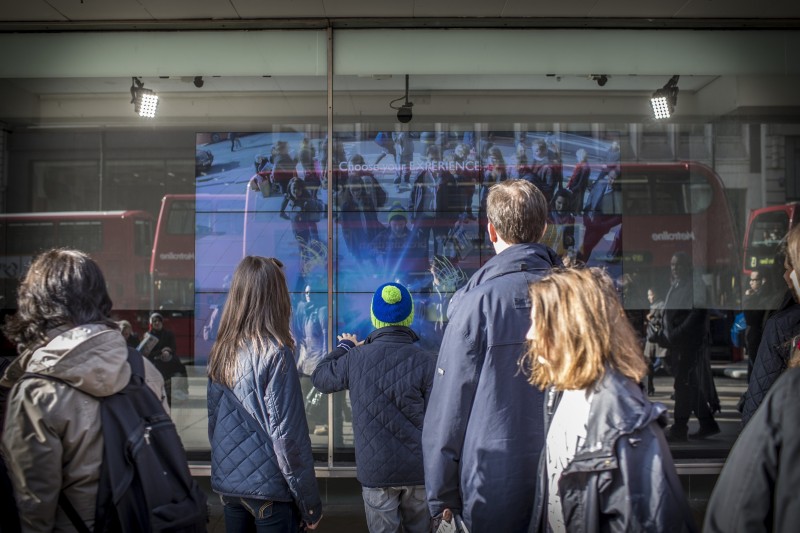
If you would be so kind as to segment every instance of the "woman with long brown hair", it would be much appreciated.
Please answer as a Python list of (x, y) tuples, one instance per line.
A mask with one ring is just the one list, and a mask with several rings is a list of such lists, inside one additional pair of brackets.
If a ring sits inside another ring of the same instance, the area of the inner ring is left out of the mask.
[(209, 436), (211, 446), (212, 489), (222, 495), (227, 532), (297, 532), (303, 522), (310, 529), (316, 528), (322, 514), (301, 390), (293, 356), (294, 342), (290, 331), (291, 303), (282, 264), (278, 259), (248, 256), (239, 263), (232, 279), (228, 297), (222, 315), (216, 341), (210, 353), (208, 369), (209, 378), (208, 389)]
[(601, 269), (563, 269), (548, 275), (530, 286), (532, 324), (528, 334), (529, 348), (521, 361), (531, 384), (548, 390), (545, 419), (546, 442), (540, 465), (535, 507), (533, 517), (535, 531), (570, 531), (579, 526), (585, 531), (695, 531), (694, 525), (664, 435), (666, 407), (650, 402), (639, 384), (647, 373), (647, 366), (634, 332), (625, 315), (612, 281)]

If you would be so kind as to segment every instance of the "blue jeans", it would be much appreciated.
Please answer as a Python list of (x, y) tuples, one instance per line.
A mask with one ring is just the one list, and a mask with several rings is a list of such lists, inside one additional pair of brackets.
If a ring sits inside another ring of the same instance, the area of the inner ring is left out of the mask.
[(283, 502), (244, 498), (223, 496), (225, 527), (226, 533), (298, 533), (301, 520), (299, 511), (293, 502)]
[(367, 523), (370, 533), (429, 533), (431, 525), (431, 518), (426, 499), (425, 487), (421, 485), (403, 486), (378, 488), (362, 487), (362, 495), (364, 499)]

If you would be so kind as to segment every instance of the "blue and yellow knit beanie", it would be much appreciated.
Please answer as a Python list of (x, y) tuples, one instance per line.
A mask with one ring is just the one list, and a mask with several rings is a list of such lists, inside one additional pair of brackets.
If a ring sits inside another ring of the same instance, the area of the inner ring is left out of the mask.
[(382, 285), (376, 290), (372, 298), (371, 311), (371, 322), (376, 329), (388, 326), (396, 325), (401, 326), (410, 326), (414, 318), (414, 306), (412, 298), (408, 290), (402, 284), (390, 282)]

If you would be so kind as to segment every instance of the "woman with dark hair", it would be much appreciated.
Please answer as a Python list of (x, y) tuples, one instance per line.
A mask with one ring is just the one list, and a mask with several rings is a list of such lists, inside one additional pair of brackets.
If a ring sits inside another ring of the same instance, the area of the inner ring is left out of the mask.
[(290, 327), (292, 307), (282, 263), (276, 259), (248, 255), (240, 262), (233, 276), (227, 302), (223, 310), (216, 341), (210, 353), (208, 368), (208, 429), (211, 446), (211, 488), (223, 497), (226, 532), (298, 532), (303, 522), (308, 529), (317, 528), (322, 512), (301, 389), (293, 353), (294, 343)]
[[(3, 330), (6, 336), (19, 347), (20, 355), (6, 371), (0, 384), (11, 387), (3, 437), (3, 452), (13, 484), (23, 530), (28, 531), (73, 530), (73, 523), (59, 505), (59, 495), (65, 496), (90, 530), (94, 526), (96, 500), (103, 457), (103, 443), (99, 401), (120, 391), (128, 384), (131, 374), (126, 343), (117, 325), (110, 317), (112, 302), (108, 294), (104, 277), (97, 264), (85, 254), (74, 250), (59, 249), (45, 252), (34, 259), (18, 290), (17, 313), (7, 318)], [(146, 383), (164, 403), (163, 382), (159, 373), (149, 362), (144, 360)], [(22, 380), (24, 373), (36, 373), (47, 377), (27, 376)]]
[(639, 384), (648, 371), (636, 335), (627, 319), (611, 278), (599, 268), (562, 270), (551, 273), (530, 286), (531, 326), (527, 335), (529, 347), (522, 360), (531, 384), (548, 390), (545, 421), (546, 444), (541, 459), (531, 531), (624, 531), (679, 532), (696, 530), (663, 431), (667, 412), (663, 405), (650, 403)]

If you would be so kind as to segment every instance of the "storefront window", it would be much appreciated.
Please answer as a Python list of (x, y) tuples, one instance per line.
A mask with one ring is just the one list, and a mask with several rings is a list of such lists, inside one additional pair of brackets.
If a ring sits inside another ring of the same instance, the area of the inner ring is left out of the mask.
[[(233, 270), (244, 255), (275, 256), (284, 262), (294, 308), (292, 323), (312, 445), (321, 466), (353, 466), (353, 419), (347, 392), (324, 396), (311, 387), (310, 373), (341, 333), (353, 333), (362, 339), (370, 333), (370, 296), (380, 283), (399, 280), (410, 288), (417, 306), (413, 326), (426, 349), (437, 352), (446, 326), (451, 296), (495, 253), (485, 231), (485, 197), (492, 182), (523, 178), (536, 184), (550, 200), (550, 221), (543, 239), (566, 263), (599, 266), (610, 273), (653, 367), (653, 400), (664, 402), (675, 415), (675, 375), (683, 371), (721, 427), (721, 434), (671, 445), (676, 458), (725, 458), (740, 429), (737, 405), (747, 386), (748, 361), (754, 360), (759, 343), (736, 328), (753, 271), (764, 278), (758, 321), (763, 322), (786, 294), (780, 243), (796, 221), (799, 130), (794, 121), (796, 74), (766, 60), (797, 37), (777, 31), (774, 41), (760, 33), (694, 32), (689, 43), (740, 43), (729, 47), (708, 45), (709, 56), (674, 60), (660, 70), (634, 53), (633, 45), (654, 52), (676, 32), (524, 31), (343, 30), (332, 33), (336, 60), (328, 87), (324, 32), (315, 32), (309, 41), (298, 32), (286, 34), (297, 58), (278, 58), (275, 70), (255, 73), (253, 65), (225, 66), (223, 76), (207, 77), (201, 90), (185, 76), (141, 78), (162, 96), (161, 115), (149, 120), (133, 115), (127, 78), (0, 78), (0, 89), (11, 98), (0, 106), (3, 148), (0, 229), (0, 277), (3, 314), (14, 312), (17, 283), (35, 254), (54, 246), (76, 246), (90, 253), (103, 267), (115, 305), (115, 318), (128, 320), (142, 336), (154, 311), (175, 334), (189, 396), (173, 399), (173, 415), (192, 458), (208, 459), (205, 403), (206, 367)], [(653, 303), (669, 301), (676, 256), (689, 259), (683, 274), (691, 288), (683, 304), (697, 313), (701, 331), (682, 353), (694, 361), (689, 368), (672, 359), (664, 345), (646, 342)], [(678, 71), (681, 94), (671, 120), (651, 119), (648, 99)], [(544, 45), (561, 51), (557, 60), (530, 52)], [(609, 54), (587, 58), (587, 42)], [(690, 412), (689, 432), (698, 430), (697, 412)], [(591, 72), (610, 73), (600, 86)], [(741, 44), (750, 52), (737, 61)]]

